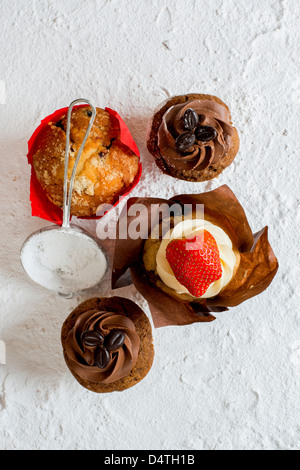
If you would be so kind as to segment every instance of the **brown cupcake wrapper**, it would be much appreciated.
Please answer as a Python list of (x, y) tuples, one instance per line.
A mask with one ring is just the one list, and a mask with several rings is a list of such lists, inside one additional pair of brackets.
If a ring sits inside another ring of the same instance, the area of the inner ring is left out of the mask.
[[(228, 186), (224, 185), (213, 191), (200, 194), (174, 196), (169, 200), (154, 198), (131, 198), (121, 214), (118, 224), (119, 229), (120, 220), (126, 215), (127, 219), (127, 235), (130, 223), (136, 218), (127, 216), (130, 207), (135, 204), (144, 204), (147, 210), (148, 225), (146, 219), (144, 225), (139, 213), (140, 226), (145, 227), (146, 233), (142, 233), (138, 240), (118, 238), (119, 230), (117, 230), (112, 276), (112, 289), (124, 286), (124, 278), (126, 284), (133, 283), (137, 289), (147, 301), (152, 315), (155, 328), (171, 325), (185, 325), (197, 322), (207, 322), (215, 320), (214, 313), (225, 311), (263, 292), (271, 283), (278, 269), (278, 262), (268, 240), (268, 226), (255, 234), (253, 234), (242, 206)], [(170, 206), (176, 202), (182, 205), (189, 204), (193, 208), (200, 204), (204, 205), (206, 213), (213, 215), (218, 222), (219, 226), (224, 229), (240, 252), (241, 259), (237, 272), (232, 280), (219, 295), (210, 299), (203, 299), (198, 302), (189, 302), (174, 299), (150, 282), (142, 266), (143, 251), (145, 240), (150, 234), (151, 207), (155, 206), (158, 212), (161, 204)], [(130, 277), (127, 276), (130, 269)]]

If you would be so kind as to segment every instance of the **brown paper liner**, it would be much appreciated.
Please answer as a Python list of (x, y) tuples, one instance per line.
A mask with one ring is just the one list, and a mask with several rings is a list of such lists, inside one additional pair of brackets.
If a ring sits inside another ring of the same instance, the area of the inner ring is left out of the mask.
[[(119, 219), (113, 264), (112, 279), (112, 285), (113, 289), (124, 285), (123, 280), (129, 268), (131, 276), (126, 282), (132, 282), (147, 301), (152, 315), (155, 328), (171, 325), (186, 325), (198, 322), (209, 322), (215, 320), (213, 313), (225, 311), (263, 292), (271, 283), (278, 269), (278, 262), (268, 240), (268, 228), (266, 227), (256, 234), (253, 234), (244, 211), (236, 197), (228, 186), (224, 185), (213, 191), (200, 194), (175, 196), (169, 200), (154, 198), (131, 198), (123, 210)], [(157, 212), (162, 204), (170, 206), (175, 203), (188, 204), (194, 209), (197, 204), (204, 204), (205, 213), (214, 217), (220, 227), (224, 229), (240, 252), (241, 259), (237, 272), (232, 280), (219, 295), (210, 299), (203, 299), (198, 302), (188, 302), (172, 298), (151, 282), (143, 268), (142, 259), (145, 240), (150, 234), (151, 227), (150, 225), (151, 209), (155, 205)], [(124, 216), (128, 217), (127, 224), (127, 235), (129, 226), (136, 217), (130, 217), (126, 214), (133, 204), (143, 204), (147, 209), (148, 224), (141, 221), (140, 227), (148, 232), (142, 233), (139, 239), (133, 241), (128, 235), (126, 239), (118, 239), (120, 222)]]

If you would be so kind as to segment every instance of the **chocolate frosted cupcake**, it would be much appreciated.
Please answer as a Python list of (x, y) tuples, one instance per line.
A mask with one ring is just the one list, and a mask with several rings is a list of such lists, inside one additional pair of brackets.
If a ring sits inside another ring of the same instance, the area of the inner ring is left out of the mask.
[(106, 393), (125, 390), (137, 384), (147, 375), (152, 366), (154, 355), (151, 326), (146, 314), (132, 301), (118, 297), (110, 298), (94, 298), (80, 304), (69, 316), (64, 323), (62, 329), (62, 339), (63, 351), (66, 363), (76, 380), (84, 387), (91, 391), (99, 393)]
[(210, 180), (221, 174), (233, 161), (239, 149), (239, 137), (236, 128), (232, 126), (230, 110), (225, 103), (215, 96), (200, 94), (189, 94), (170, 98), (153, 116), (147, 143), (149, 152), (153, 155), (159, 168), (166, 174), (183, 180), (200, 182)]

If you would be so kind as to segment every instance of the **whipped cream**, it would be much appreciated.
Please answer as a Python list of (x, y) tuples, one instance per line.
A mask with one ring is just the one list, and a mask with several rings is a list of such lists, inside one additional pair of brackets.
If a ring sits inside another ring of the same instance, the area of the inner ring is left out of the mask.
[(216, 241), (219, 251), (222, 269), (222, 277), (211, 284), (205, 293), (201, 298), (211, 298), (216, 296), (232, 279), (236, 262), (236, 256), (233, 250), (232, 242), (224, 230), (208, 221), (203, 219), (186, 219), (178, 223), (178, 224), (164, 236), (157, 255), (156, 261), (158, 274), (161, 279), (166, 285), (174, 290), (179, 294), (187, 294), (191, 295), (189, 291), (177, 280), (167, 260), (166, 255), (167, 247), (172, 240), (185, 238), (200, 235), (203, 230), (207, 230), (212, 235)]

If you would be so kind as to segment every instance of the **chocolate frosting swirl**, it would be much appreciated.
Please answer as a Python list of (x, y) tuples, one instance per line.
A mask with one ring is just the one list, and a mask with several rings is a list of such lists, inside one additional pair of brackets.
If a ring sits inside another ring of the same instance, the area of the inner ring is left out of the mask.
[[(187, 171), (194, 170), (201, 171), (212, 165), (217, 163), (226, 156), (231, 144), (233, 135), (236, 133), (236, 129), (231, 125), (231, 119), (230, 112), (226, 106), (212, 100), (204, 99), (202, 100), (192, 100), (182, 104), (175, 105), (168, 109), (164, 115), (158, 133), (158, 145), (162, 156), (168, 165), (180, 171), (186, 170)], [(175, 144), (177, 137), (185, 132), (183, 126), (183, 116), (188, 109), (194, 110), (199, 115), (199, 125), (212, 127), (216, 132), (216, 136), (211, 140), (204, 142), (196, 139), (195, 143), (184, 154), (178, 152)]]
[[(135, 329), (135, 325), (129, 317), (112, 312), (92, 310), (80, 314), (76, 321), (73, 328), (69, 333), (66, 340), (66, 353), (71, 363), (71, 370), (76, 373), (82, 378), (91, 382), (107, 384), (114, 382), (127, 376), (136, 364), (138, 356), (140, 344), (140, 339)], [(111, 353), (110, 361), (107, 367), (101, 369), (94, 364), (96, 348), (88, 347), (84, 345), (81, 339), (84, 332), (99, 332), (105, 337), (109, 335), (114, 330), (122, 330), (125, 334), (125, 341), (121, 348), (116, 351)]]

